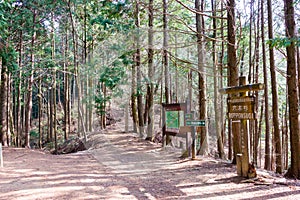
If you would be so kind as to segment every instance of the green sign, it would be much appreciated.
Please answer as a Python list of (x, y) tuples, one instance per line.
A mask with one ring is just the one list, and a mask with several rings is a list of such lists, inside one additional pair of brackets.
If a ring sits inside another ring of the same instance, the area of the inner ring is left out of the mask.
[(187, 120), (186, 123), (187, 126), (203, 126), (201, 127), (205, 126), (205, 120)]
[(178, 111), (167, 111), (166, 114), (166, 127), (169, 128), (179, 128), (179, 115)]
[(191, 113), (187, 113), (186, 112), (185, 117), (186, 120), (191, 119), (193, 118), (193, 114)]

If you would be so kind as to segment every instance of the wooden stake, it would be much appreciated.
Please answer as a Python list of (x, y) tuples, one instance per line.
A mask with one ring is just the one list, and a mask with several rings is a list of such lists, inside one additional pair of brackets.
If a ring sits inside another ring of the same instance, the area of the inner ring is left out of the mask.
[(244, 93), (248, 91), (256, 91), (264, 89), (264, 84), (259, 83), (255, 84), (243, 85), (231, 87), (225, 88), (220, 89), (219, 92), (223, 94), (229, 94), (240, 93)]
[(238, 176), (242, 176), (242, 153), (241, 155), (240, 153), (236, 155), (237, 169), (237, 174)]
[[(246, 119), (242, 119), (241, 122), (241, 127), (242, 145), (242, 176), (244, 177), (248, 177), (249, 163), (249, 141), (248, 132), (247, 121)], [(245, 85), (246, 81), (246, 77), (242, 76), (244, 77), (240, 77), (240, 85)], [(242, 92), (240, 95), (243, 97), (246, 96), (246, 92)]]
[(2, 144), (0, 141), (0, 166), (2, 169), (3, 165), (3, 161), (2, 148)]
[(125, 105), (125, 132), (127, 133), (129, 130), (128, 126), (129, 122), (129, 115), (128, 117), (129, 113), (129, 106), (127, 102)]

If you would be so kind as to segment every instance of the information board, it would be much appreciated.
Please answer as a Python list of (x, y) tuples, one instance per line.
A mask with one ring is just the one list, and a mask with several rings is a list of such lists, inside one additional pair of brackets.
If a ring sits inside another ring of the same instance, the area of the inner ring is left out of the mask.
[(254, 111), (255, 105), (255, 97), (253, 96), (247, 96), (243, 97), (229, 98), (227, 99), (228, 107), (228, 118), (231, 119), (255, 119), (255, 109)]

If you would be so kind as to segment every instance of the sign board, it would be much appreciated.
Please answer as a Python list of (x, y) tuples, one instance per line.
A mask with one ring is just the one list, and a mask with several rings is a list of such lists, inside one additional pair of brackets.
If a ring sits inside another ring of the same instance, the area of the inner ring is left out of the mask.
[(186, 122), (186, 126), (205, 126), (205, 120), (187, 120)]
[(231, 119), (255, 119), (255, 109), (254, 111), (255, 105), (254, 107), (255, 101), (255, 97), (253, 96), (247, 96), (243, 97), (227, 98), (228, 108), (228, 118)]
[(179, 112), (177, 111), (166, 111), (166, 124), (167, 128), (179, 128)]
[(181, 126), (179, 130), (179, 134), (187, 133), (188, 132), (192, 132), (192, 130), (191, 126)]
[(186, 103), (179, 103), (165, 104), (163, 103), (162, 105), (165, 111), (185, 111), (187, 106), (186, 107)]
[(193, 114), (191, 113), (186, 113), (185, 115), (185, 119), (188, 120), (193, 118)]

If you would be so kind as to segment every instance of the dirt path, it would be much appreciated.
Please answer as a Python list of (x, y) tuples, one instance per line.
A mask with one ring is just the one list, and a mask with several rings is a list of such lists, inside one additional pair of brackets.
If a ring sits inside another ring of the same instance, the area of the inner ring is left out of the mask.
[(95, 133), (89, 136), (91, 148), (87, 151), (66, 155), (53, 155), (37, 150), (4, 148), (4, 168), (0, 169), (0, 200), (15, 199), (114, 199), (296, 199), (300, 199), (300, 182), (286, 180), (280, 177), (271, 176), (265, 172), (259, 172), (260, 179), (254, 183), (241, 183), (242, 179), (236, 176), (236, 170), (231, 164), (218, 160), (201, 157), (196, 161), (184, 160), (177, 160), (181, 152), (170, 147), (163, 149), (158, 145), (141, 140), (132, 134), (112, 130), (105, 133)]

